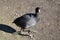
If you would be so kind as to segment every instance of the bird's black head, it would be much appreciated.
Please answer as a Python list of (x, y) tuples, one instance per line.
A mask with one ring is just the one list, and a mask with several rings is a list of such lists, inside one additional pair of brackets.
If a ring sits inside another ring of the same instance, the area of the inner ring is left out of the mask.
[(35, 16), (38, 17), (40, 12), (40, 7), (36, 7), (35, 12)]
[(40, 13), (40, 9), (41, 8), (37, 7), (36, 6), (35, 13)]

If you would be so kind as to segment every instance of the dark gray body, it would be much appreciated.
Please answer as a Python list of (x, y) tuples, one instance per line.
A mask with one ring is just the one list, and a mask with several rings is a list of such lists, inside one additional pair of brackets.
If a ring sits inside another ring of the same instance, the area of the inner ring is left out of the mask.
[(27, 14), (26, 14), (16, 19), (15, 19), (13, 23), (14, 23), (18, 26), (24, 29), (27, 28), (31, 27), (35, 25), (37, 21), (37, 18), (35, 14), (31, 13)]

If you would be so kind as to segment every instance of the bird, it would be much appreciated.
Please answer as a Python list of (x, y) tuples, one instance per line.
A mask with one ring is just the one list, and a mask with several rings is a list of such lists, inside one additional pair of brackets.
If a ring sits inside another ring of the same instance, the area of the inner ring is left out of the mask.
[[(20, 17), (16, 18), (13, 22), (14, 23), (21, 28), (20, 32), (25, 30), (26, 29), (27, 29), (34, 26), (35, 24), (36, 26), (36, 23), (40, 20), (39, 13), (41, 12), (40, 7), (36, 7), (35, 9), (35, 13), (29, 13), (25, 14)], [(27, 31), (30, 32), (30, 30)]]

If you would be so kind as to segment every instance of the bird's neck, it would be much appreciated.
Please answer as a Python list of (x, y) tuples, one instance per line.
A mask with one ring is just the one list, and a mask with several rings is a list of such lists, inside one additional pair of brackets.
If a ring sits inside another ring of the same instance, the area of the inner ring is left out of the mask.
[(38, 17), (39, 16), (39, 12), (35, 12), (35, 16)]

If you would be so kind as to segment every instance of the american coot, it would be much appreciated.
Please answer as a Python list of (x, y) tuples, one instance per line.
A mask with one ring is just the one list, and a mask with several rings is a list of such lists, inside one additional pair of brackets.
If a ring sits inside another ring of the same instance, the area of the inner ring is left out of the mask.
[[(38, 22), (39, 18), (40, 9), (41, 8), (37, 7), (36, 6), (35, 13), (31, 13), (25, 14), (24, 15), (20, 17), (15, 19), (13, 22), (14, 23), (18, 26), (22, 28), (21, 29), (20, 32), (24, 30), (25, 29), (29, 28), (33, 26)], [(30, 30), (29, 29), (29, 31), (30, 31)]]

